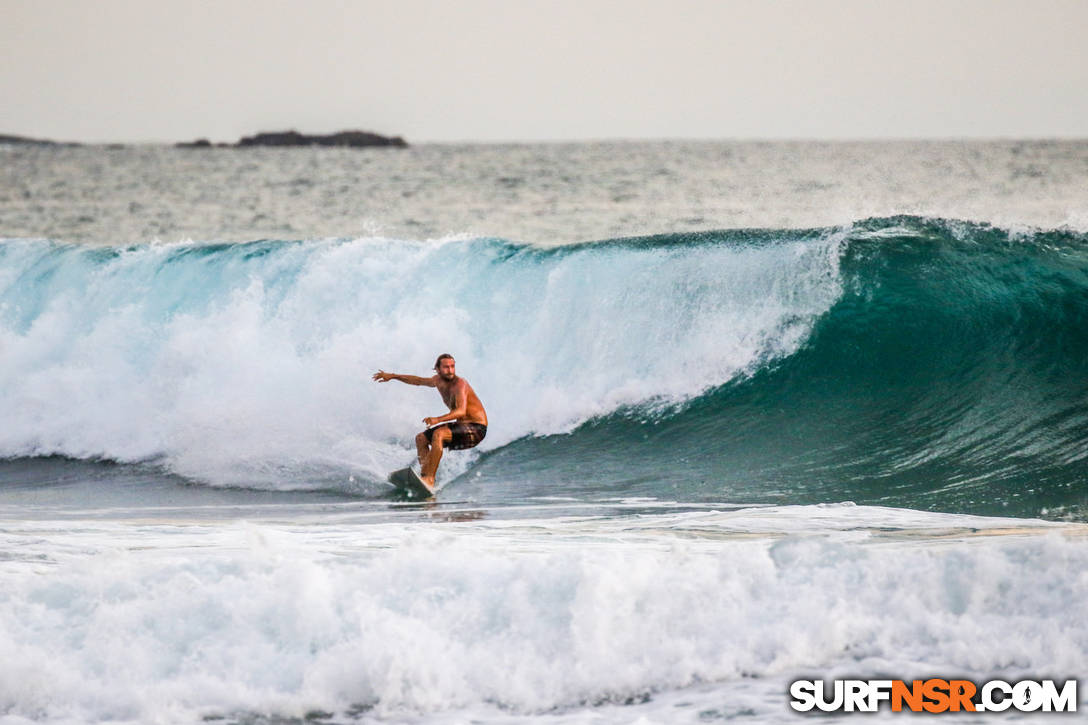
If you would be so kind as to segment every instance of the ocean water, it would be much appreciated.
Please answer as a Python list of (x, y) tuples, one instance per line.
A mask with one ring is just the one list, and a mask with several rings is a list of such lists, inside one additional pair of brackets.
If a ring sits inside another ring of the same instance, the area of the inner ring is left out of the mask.
[[(799, 678), (1075, 679), (1088, 671), (1088, 149), (1088, 142), (886, 142), (882, 143), (645, 142), (498, 146), (421, 145), (407, 150), (0, 147), (0, 722), (776, 723), (790, 721), (788, 683)], [(424, 375), (439, 352), (451, 352), (488, 409), (491, 426), (480, 448), (445, 455), (434, 502), (397, 500), (384, 476), (412, 459), (421, 417), (445, 412), (434, 390), (370, 381), (377, 368)], [(989, 720), (1050, 721), (1046, 716), (1008, 713)]]

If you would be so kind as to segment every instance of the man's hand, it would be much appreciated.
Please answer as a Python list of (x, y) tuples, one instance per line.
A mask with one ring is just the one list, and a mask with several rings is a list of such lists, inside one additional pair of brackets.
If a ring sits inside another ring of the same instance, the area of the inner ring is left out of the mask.
[(425, 417), (422, 422), (429, 427), (436, 423), (440, 422), (438, 418), (434, 417)]
[(387, 382), (395, 377), (395, 374), (380, 370), (372, 376), (374, 381), (381, 382)]

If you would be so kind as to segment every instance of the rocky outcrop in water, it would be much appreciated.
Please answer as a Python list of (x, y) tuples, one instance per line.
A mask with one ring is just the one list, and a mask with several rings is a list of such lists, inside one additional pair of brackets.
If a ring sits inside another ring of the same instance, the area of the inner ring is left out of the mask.
[[(350, 130), (324, 135), (309, 135), (290, 130), (281, 132), (263, 132), (244, 137), (234, 144), (213, 143), (206, 138), (201, 138), (193, 141), (176, 143), (174, 147), (197, 149), (201, 148), (222, 147), (236, 148), (258, 146), (315, 146), (348, 147), (386, 147), (405, 148), (409, 144), (400, 136), (390, 137), (364, 131)], [(82, 144), (10, 135), (0, 134), (0, 144), (47, 146), (79, 146)], [(111, 144), (108, 148), (123, 148), (122, 144)]]
[(51, 140), (30, 138), (21, 136), (0, 134), (0, 144), (36, 145), (43, 146), (75, 146), (80, 144), (72, 143), (64, 143)]
[(235, 145), (239, 147), (260, 146), (331, 146), (364, 147), (382, 146), (387, 147), (407, 147), (407, 142), (401, 137), (389, 137), (369, 132), (354, 130), (343, 131), (326, 135), (308, 135), (291, 130), (282, 132), (264, 132), (242, 138)]
[(191, 142), (179, 142), (174, 145), (178, 148), (209, 148), (214, 145), (206, 138), (202, 138)]

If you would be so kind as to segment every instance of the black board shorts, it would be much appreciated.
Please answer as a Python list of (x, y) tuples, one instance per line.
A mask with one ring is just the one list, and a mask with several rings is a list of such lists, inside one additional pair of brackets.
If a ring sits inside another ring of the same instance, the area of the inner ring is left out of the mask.
[(434, 431), (443, 428), (449, 428), (452, 434), (452, 439), (443, 447), (453, 450), (467, 449), (477, 446), (486, 436), (487, 426), (482, 424), (470, 422), (468, 423), (454, 422), (436, 426), (423, 432), (430, 444)]

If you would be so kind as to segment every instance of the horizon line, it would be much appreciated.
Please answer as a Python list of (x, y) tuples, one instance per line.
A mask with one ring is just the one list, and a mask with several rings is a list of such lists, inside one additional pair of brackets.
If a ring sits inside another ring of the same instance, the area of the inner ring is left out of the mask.
[[(858, 143), (937, 142), (975, 142), (1088, 141), (1088, 135), (1040, 135), (1024, 134), (904, 136), (900, 135), (762, 136), (594, 136), (562, 138), (463, 138), (454, 139), (426, 138), (414, 141), (400, 134), (387, 135), (375, 132), (371, 133), (392, 138), (399, 136), (410, 146), (421, 145), (544, 145), (614, 143), (731, 142), (736, 143)], [(173, 146), (207, 139), (213, 148), (237, 148), (238, 139), (231, 141), (213, 140), (206, 136), (175, 140), (151, 139), (107, 140), (71, 140), (4, 132), (0, 135), (23, 139), (26, 144), (81, 146)], [(301, 132), (305, 135), (329, 135), (354, 129), (343, 129), (326, 134)], [(299, 148), (307, 145), (286, 145), (272, 148)], [(0, 145), (17, 145), (21, 142), (0, 141)], [(341, 148), (336, 145), (318, 148)], [(261, 131), (253, 133), (281, 133)], [(385, 148), (377, 146), (361, 148)]]

